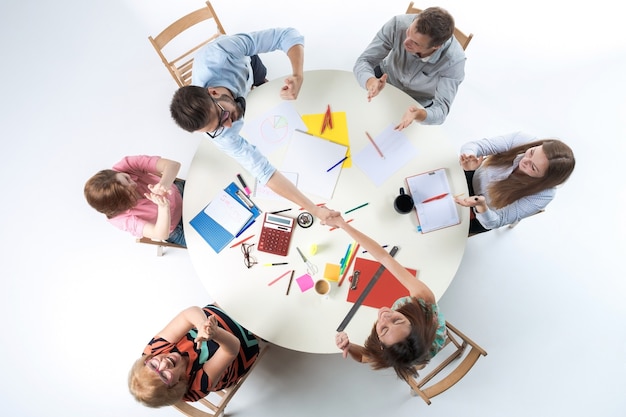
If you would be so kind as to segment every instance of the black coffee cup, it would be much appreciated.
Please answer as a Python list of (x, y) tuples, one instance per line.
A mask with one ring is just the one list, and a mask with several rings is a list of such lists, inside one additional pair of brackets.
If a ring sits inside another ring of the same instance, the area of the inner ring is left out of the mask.
[(414, 202), (412, 198), (409, 194), (405, 194), (404, 188), (402, 186), (399, 190), (399, 195), (395, 198), (394, 203), (394, 208), (398, 213), (402, 214), (406, 214), (412, 211), (414, 206)]

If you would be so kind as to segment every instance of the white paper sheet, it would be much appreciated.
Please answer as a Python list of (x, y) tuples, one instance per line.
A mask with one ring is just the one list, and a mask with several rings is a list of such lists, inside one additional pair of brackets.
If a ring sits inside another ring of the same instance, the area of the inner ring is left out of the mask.
[(293, 104), (285, 100), (280, 104), (269, 110), (259, 117), (251, 120), (246, 120), (242, 132), (242, 136), (250, 143), (256, 146), (264, 155), (269, 155), (278, 148), (288, 143), (295, 129), (307, 131), (307, 127), (293, 105)]
[(397, 131), (393, 129), (393, 125), (390, 125), (376, 136), (371, 136), (384, 156), (384, 158), (381, 157), (373, 145), (369, 143), (361, 150), (353, 154), (352, 158), (354, 163), (378, 186), (382, 185), (387, 179), (409, 162), (419, 153), (402, 131)]

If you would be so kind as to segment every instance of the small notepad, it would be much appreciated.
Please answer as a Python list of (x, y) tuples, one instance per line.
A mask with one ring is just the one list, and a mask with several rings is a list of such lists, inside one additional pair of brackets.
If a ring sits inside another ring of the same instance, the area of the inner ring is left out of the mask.
[[(442, 168), (405, 178), (411, 195), (415, 203), (416, 212), (422, 233), (426, 233), (432, 231), (455, 225), (460, 223), (459, 213), (450, 188), (445, 169)], [(440, 198), (432, 199), (438, 196), (444, 196)]]

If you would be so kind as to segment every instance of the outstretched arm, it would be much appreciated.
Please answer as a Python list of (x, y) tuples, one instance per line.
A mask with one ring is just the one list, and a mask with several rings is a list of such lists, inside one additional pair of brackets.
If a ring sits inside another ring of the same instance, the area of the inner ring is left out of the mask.
[(266, 185), (274, 192), (298, 205), (318, 218), (325, 224), (329, 218), (340, 215), (339, 212), (315, 205), (311, 200), (307, 197), (290, 181), (281, 173), (279, 171), (275, 171), (272, 175)]
[(326, 222), (330, 226), (342, 228), (346, 232), (366, 250), (390, 272), (402, 285), (408, 289), (411, 296), (424, 299), (426, 303), (434, 303), (435, 299), (434, 295), (428, 286), (414, 276), (396, 260), (374, 240), (353, 227), (340, 216), (328, 218)]

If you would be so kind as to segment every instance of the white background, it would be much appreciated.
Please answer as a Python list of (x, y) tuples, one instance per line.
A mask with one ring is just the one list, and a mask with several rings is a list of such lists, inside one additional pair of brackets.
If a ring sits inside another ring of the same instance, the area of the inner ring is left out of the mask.
[[(595, 2), (536, 0), (515, 3), (491, 0), (447, 1), (419, 6), (441, 5), (451, 11), (461, 29), (476, 34), (467, 51), (466, 76), (444, 127), (454, 144), (520, 129), (542, 136), (558, 136), (572, 146), (577, 156), (577, 169), (544, 213), (523, 221), (515, 230), (502, 229), (471, 238), (458, 273), (439, 306), (449, 320), (467, 333), (489, 352), (456, 387), (436, 398), (430, 407), (408, 394), (408, 387), (388, 371), (376, 371), (334, 355), (309, 355), (275, 348), (268, 354), (229, 407), (231, 413), (254, 416), (429, 416), (478, 416), (623, 416), (626, 363), (624, 280), (625, 241), (623, 160), (625, 147), (626, 42), (619, 29), (624, 25), (616, 3), (605, 0)], [(186, 251), (170, 249), (163, 258), (156, 258), (154, 247), (136, 244), (131, 236), (113, 228), (82, 199), (83, 183), (96, 171), (109, 167), (124, 155), (155, 154), (180, 161), (184, 178), (201, 136), (182, 132), (169, 118), (168, 103), (176, 87), (147, 40), (179, 16), (204, 5), (200, 0), (5, 1), (0, 4), (1, 99), (1, 176), (5, 182), (0, 213), (2, 235), (1, 276), (0, 412), (13, 416), (136, 416), (179, 415), (174, 409), (151, 410), (136, 403), (127, 391), (126, 374), (150, 337), (184, 306), (205, 304), (210, 297), (197, 278)], [(378, 2), (213, 0), (227, 33), (283, 26), (296, 26), (306, 37), (305, 69), (351, 69), (356, 58), (388, 17), (405, 12), (408, 0)], [(290, 68), (282, 53), (264, 55), (270, 78), (282, 77)]]

